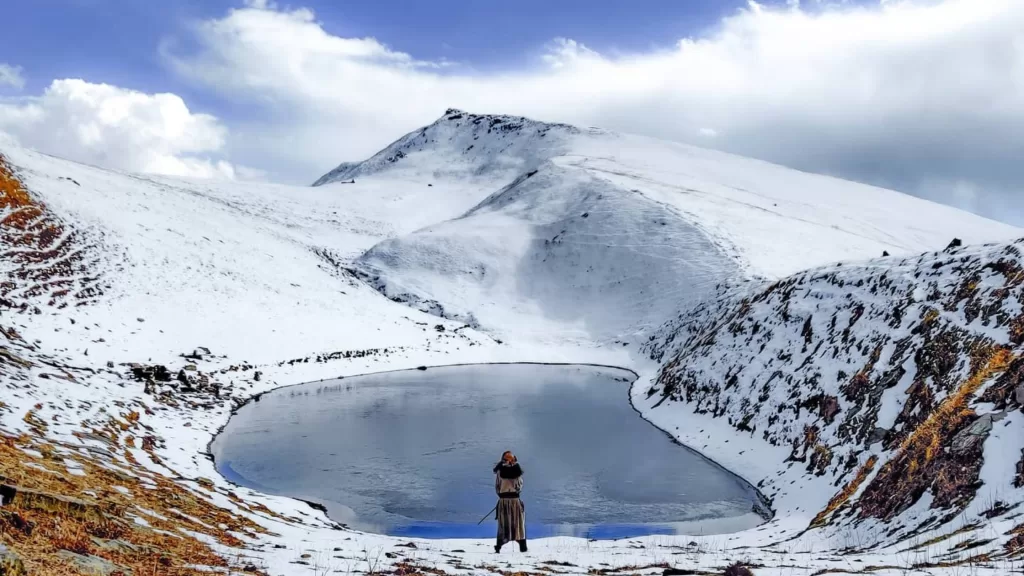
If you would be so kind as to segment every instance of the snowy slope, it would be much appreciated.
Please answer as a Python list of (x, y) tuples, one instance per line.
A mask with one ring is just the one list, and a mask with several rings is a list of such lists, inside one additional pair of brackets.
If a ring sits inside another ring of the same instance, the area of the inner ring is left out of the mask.
[[(887, 525), (862, 494), (825, 515), (826, 529), (808, 532), (793, 546), (784, 540), (805, 529), (867, 459), (876, 454), (875, 474), (900, 458), (898, 447), (856, 444), (864, 427), (843, 426), (858, 405), (896, 440), (917, 423), (906, 381), (847, 400), (837, 370), (863, 368), (876, 339), (886, 342), (868, 380), (894, 369), (896, 338), (913, 335), (903, 364), (949, 340), (947, 324), (1002, 345), (1013, 342), (1016, 294), (1012, 269), (984, 267), (1009, 255), (1006, 244), (922, 257), (917, 253), (944, 247), (953, 235), (972, 242), (1021, 236), (1015, 229), (902, 195), (705, 150), (600, 131), (452, 111), (433, 125), (411, 134), (367, 162), (344, 165), (316, 187), (189, 181), (109, 172), (3, 144), (1, 162), (24, 187), (0, 187), (0, 449), (16, 438), (35, 437), (71, 463), (87, 448), (96, 463), (130, 475), (171, 477), (210, 509), (224, 509), (259, 525), (266, 533), (231, 530), (243, 544), (211, 543), (226, 559), (240, 557), (273, 574), (309, 574), (308, 554), (324, 555), (338, 572), (416, 571), (407, 562), (451, 574), (530, 571), (659, 573), (668, 565), (712, 573), (738, 558), (756, 562), (758, 576), (805, 574), (861, 566), (906, 565), (893, 547), (838, 556), (852, 519), (868, 509), (873, 537), (923, 521), (932, 510), (926, 494)], [(387, 369), (486, 361), (591, 362), (631, 367), (641, 374), (632, 398), (646, 418), (761, 486), (775, 498), (776, 519), (757, 530), (721, 537), (658, 537), (600, 544), (560, 538), (534, 544), (530, 555), (496, 563), (488, 542), (418, 542), (414, 551), (396, 539), (336, 530), (307, 505), (230, 486), (205, 456), (206, 445), (240, 399), (286, 384)], [(1019, 459), (1019, 413), (1006, 395), (968, 403), (975, 414), (958, 416), (957, 425), (973, 426), (978, 415), (1007, 412), (989, 431), (980, 478), (1002, 483), (997, 496), (1014, 505), (1023, 499), (1006, 481)], [(758, 277), (781, 278), (807, 267), (880, 255), (884, 249), (894, 257), (797, 274), (769, 292)], [(176, 528), (127, 501), (135, 517), (190, 538), (211, 528), (192, 521)], [(742, 331), (714, 330), (722, 317), (743, 310), (743, 297), (752, 300)], [(973, 371), (960, 344), (955, 361), (936, 364), (957, 381)], [(1003, 514), (988, 549), (1001, 549), (1018, 522)], [(25, 448), (25, 471), (63, 461)], [(760, 373), (779, 369), (767, 400), (743, 409), (761, 394)], [(804, 406), (798, 414), (771, 421), (783, 395)], [(797, 462), (786, 462), (806, 426), (818, 426), (816, 444), (798, 445)], [(689, 378), (698, 383), (691, 399), (665, 385)], [(940, 308), (936, 321), (915, 333), (927, 305)], [(835, 395), (841, 411), (827, 424), (821, 411)], [(857, 298), (866, 308), (842, 343)], [(801, 314), (817, 306), (807, 344)], [(1007, 389), (1004, 383), (986, 381), (973, 395)], [(967, 514), (976, 519), (985, 495), (968, 503)], [(616, 340), (649, 341), (642, 354)], [(928, 384), (939, 406), (950, 389)], [(905, 305), (898, 328), (885, 315)], [(714, 335), (698, 355), (686, 346)], [(824, 376), (804, 384), (810, 365)], [(938, 554), (963, 541), (938, 543)], [(823, 341), (807, 367), (800, 364)], [(988, 573), (1006, 574), (1005, 562)]]
[(909, 258), (883, 258), (857, 264), (814, 269), (777, 281), (730, 291), (665, 325), (644, 348), (664, 366), (648, 389), (634, 388), (634, 399), (655, 423), (668, 424), (693, 413), (722, 424), (775, 456), (766, 460), (745, 458), (716, 438), (692, 431), (683, 441), (717, 445), (715, 451), (774, 498), (776, 505), (833, 534), (861, 531), (859, 547), (925, 540), (968, 526), (954, 545), (969, 541), (989, 545), (1000, 553), (1020, 551), (1020, 507), (1024, 501), (1024, 241), (950, 249)]
[(712, 291), (716, 282), (739, 275), (738, 265), (703, 233), (673, 211), (643, 195), (624, 190), (581, 171), (545, 164), (493, 195), (461, 217), (420, 230), (408, 236), (380, 243), (357, 260), (355, 268), (389, 296), (420, 303), (424, 296), (440, 302), (439, 313), (481, 326), (541, 338), (551, 334), (571, 334), (582, 339), (624, 338), (626, 331), (655, 327), (684, 304)]
[(392, 177), (436, 183), (435, 202), (452, 205), (472, 199), (468, 192), (453, 203), (443, 190), (454, 182), (476, 187), (477, 203), (459, 216), (378, 245), (355, 263), (354, 270), (391, 297), (411, 302), (423, 310), (468, 321), (503, 335), (527, 325), (545, 333), (607, 341), (647, 331), (667, 316), (708, 296), (716, 284), (757, 277), (776, 278), (816, 265), (889, 253), (899, 255), (943, 247), (954, 235), (970, 242), (1013, 238), (1019, 230), (954, 209), (886, 190), (805, 173), (718, 152), (594, 129), (584, 130), (516, 117), (478, 115), (450, 109), (440, 120), (406, 136), (363, 163), (346, 163), (317, 181), (322, 186), (342, 188), (334, 182), (356, 180), (356, 185)]

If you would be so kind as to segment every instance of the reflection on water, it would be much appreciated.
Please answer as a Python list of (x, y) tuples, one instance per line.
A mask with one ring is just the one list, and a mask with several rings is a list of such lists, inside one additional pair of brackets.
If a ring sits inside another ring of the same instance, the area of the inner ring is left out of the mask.
[(482, 515), (494, 505), (492, 466), (503, 450), (512, 449), (523, 464), (529, 537), (571, 535), (602, 539), (654, 534), (727, 532), (747, 528), (761, 521), (752, 511), (757, 498), (751, 487), (697, 454), (676, 444), (664, 433), (640, 418), (628, 404), (629, 371), (585, 366), (479, 365), (377, 374), (284, 388), (242, 408), (212, 445), (219, 471), (229, 480), (265, 492), (322, 502), (334, 520), (361, 530), (396, 535), (433, 538), (493, 537), (493, 516), (477, 525)]

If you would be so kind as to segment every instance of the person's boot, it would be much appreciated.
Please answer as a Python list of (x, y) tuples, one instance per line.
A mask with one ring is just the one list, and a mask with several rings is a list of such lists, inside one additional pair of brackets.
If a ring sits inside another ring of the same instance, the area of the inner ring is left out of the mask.
[(502, 543), (499, 539), (494, 546), (495, 553), (500, 553), (501, 547), (502, 547)]
[(528, 551), (527, 546), (527, 541), (524, 539), (518, 541), (520, 549), (521, 550), (519, 551), (524, 553)]

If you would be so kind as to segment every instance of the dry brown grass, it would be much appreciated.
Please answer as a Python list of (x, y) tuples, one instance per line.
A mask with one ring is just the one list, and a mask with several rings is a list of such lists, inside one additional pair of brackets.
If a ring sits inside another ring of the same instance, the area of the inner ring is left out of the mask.
[[(936, 482), (950, 485), (936, 485), (944, 498), (952, 494), (948, 499), (951, 505), (958, 500), (957, 492), (964, 487), (959, 484), (970, 481), (970, 473), (951, 480), (943, 475), (944, 467), (937, 459), (954, 464), (954, 468), (961, 468), (945, 450), (953, 437), (976, 415), (969, 405), (975, 394), (984, 383), (1005, 370), (1016, 359), (1011, 350), (1000, 347), (989, 347), (973, 353), (972, 364), (975, 368), (969, 376), (931, 411), (925, 420), (903, 439), (894, 456), (881, 470), (872, 482), (861, 501), (863, 516), (890, 518), (897, 514), (916, 499), (916, 494)], [(973, 461), (973, 465), (980, 468), (980, 461)]]
[(1024, 524), (1020, 524), (1007, 534), (1013, 537), (1008, 541), (1006, 543), (1004, 547), (1007, 554), (1012, 557), (1019, 557), (1024, 556)]
[(0, 257), (15, 264), (12, 271), (0, 279), (0, 300), (15, 294), (20, 298), (42, 297), (48, 299), (48, 304), (64, 306), (68, 298), (79, 304), (90, 301), (103, 292), (94, 268), (96, 263), (92, 256), (91, 246), (75, 231), (68, 230), (61, 220), (53, 215), (42, 202), (38, 201), (19, 178), (4, 156), (0, 153), (0, 243), (4, 248), (0, 252)]
[(839, 492), (831, 498), (825, 509), (818, 513), (809, 525), (814, 528), (825, 525), (827, 520), (830, 515), (844, 505), (857, 491), (867, 477), (873, 470), (878, 460), (877, 456), (872, 455), (860, 468), (853, 479)]
[[(29, 573), (60, 576), (79, 573), (57, 553), (62, 550), (95, 555), (132, 570), (133, 575), (197, 576), (204, 572), (188, 566), (226, 567), (228, 563), (207, 545), (188, 532), (203, 534), (226, 546), (241, 548), (245, 543), (235, 534), (253, 536), (267, 531), (248, 518), (214, 505), (198, 486), (194, 489), (138, 467), (103, 461), (62, 444), (55, 444), (26, 435), (15, 437), (0, 434), (0, 480), (25, 490), (0, 515), (0, 539), (23, 558)], [(122, 541), (131, 545), (115, 549), (102, 548), (93, 538)], [(72, 459), (81, 468), (82, 475), (70, 474), (66, 465)], [(245, 506), (236, 496), (232, 500), (256, 514), (266, 508)], [(16, 514), (22, 525), (21, 530), (14, 525), (11, 514)], [(26, 453), (25, 448), (43, 453), (42, 458)], [(133, 517), (142, 518), (151, 528), (138, 524)], [(23, 522), (33, 523), (32, 530), (25, 530)]]
[(932, 460), (943, 447), (943, 441), (946, 437), (945, 431), (958, 429), (963, 421), (975, 414), (968, 405), (969, 401), (981, 386), (985, 382), (994, 375), (1004, 371), (1015, 358), (1009, 349), (999, 348), (991, 353), (981, 366), (936, 408), (923, 424), (905, 439), (899, 448), (901, 453), (916, 453), (922, 456), (912, 460), (908, 472), (913, 475), (920, 469), (923, 462)]

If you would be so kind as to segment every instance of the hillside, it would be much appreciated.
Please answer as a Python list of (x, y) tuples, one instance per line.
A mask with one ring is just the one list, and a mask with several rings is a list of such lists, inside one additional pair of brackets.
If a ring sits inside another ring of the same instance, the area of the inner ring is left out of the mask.
[[(954, 235), (968, 242), (1013, 238), (1015, 228), (896, 192), (810, 174), (709, 150), (594, 129), (584, 130), (509, 116), (479, 115), (451, 109), (435, 123), (403, 137), (365, 162), (344, 164), (318, 181), (322, 187), (350, 188), (334, 182), (355, 180), (356, 185), (394, 179), (427, 181), (438, 204), (450, 204), (452, 182), (477, 187), (477, 200), (460, 214), (381, 243), (356, 260), (352, 270), (392, 298), (412, 303), (422, 310), (470, 323), (506, 337), (520, 328), (590, 341), (613, 341), (652, 330), (667, 318), (713, 294), (715, 285), (751, 278), (776, 278), (825, 263), (889, 254), (908, 255), (945, 246)], [(468, 194), (457, 196), (460, 203), (471, 199)]]
[[(909, 258), (882, 258), (858, 264), (817, 268), (774, 282), (736, 290), (704, 304), (664, 326), (644, 348), (663, 366), (647, 390), (634, 389), (635, 399), (655, 422), (672, 422), (686, 411), (726, 422), (738, 434), (770, 445), (779, 461), (759, 462), (731, 456), (780, 508), (799, 510), (806, 518), (805, 527), (823, 528), (825, 534), (861, 534), (847, 545), (860, 549), (937, 540), (948, 546), (940, 560), (956, 559), (979, 547), (990, 557), (1021, 555), (1024, 545), (1024, 376), (1024, 238), (1013, 243), (953, 248)], [(721, 442), (698, 434), (684, 439), (692, 443)]]
[[(451, 112), (365, 162), (344, 164), (313, 187), (187, 180), (116, 173), (4, 144), (0, 158), (0, 484), (16, 491), (0, 508), (0, 563), (16, 553), (32, 573), (79, 573), (96, 564), (146, 574), (366, 572), (399, 574), (534, 573), (660, 573), (668, 566), (711, 575), (736, 559), (759, 565), (758, 576), (833, 573), (858, 567), (935, 567), (923, 558), (904, 559), (910, 533), (919, 551), (992, 556), (977, 572), (1003, 575), (1013, 568), (1022, 494), (1014, 483), (1021, 454), (1019, 379), (1020, 329), (1020, 230), (900, 194), (692, 147), (511, 117)], [(528, 556), (495, 559), (488, 541), (407, 541), (340, 529), (308, 504), (232, 485), (216, 473), (206, 446), (240, 403), (283, 385), (391, 369), (494, 361), (597, 363), (629, 367), (639, 374), (632, 400), (646, 419), (756, 484), (772, 499), (776, 518), (757, 529), (724, 536), (670, 536), (593, 543), (564, 537), (536, 542)], [(982, 245), (939, 251), (954, 237)], [(977, 527), (959, 533), (961, 519)]]

